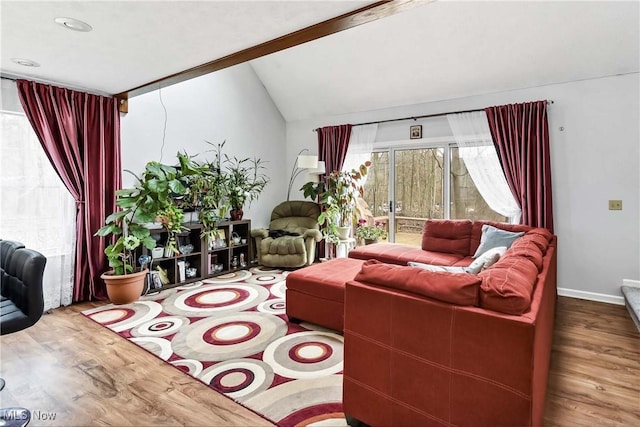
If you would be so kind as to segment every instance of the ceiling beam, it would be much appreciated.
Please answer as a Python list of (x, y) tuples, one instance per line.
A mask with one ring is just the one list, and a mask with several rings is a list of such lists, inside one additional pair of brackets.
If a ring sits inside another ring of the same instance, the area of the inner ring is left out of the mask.
[(115, 95), (118, 99), (123, 100), (204, 75), (248, 61), (320, 38), (382, 18), (389, 16), (416, 6), (428, 3), (434, 0), (384, 0), (305, 28), (266, 42), (209, 62), (136, 87)]

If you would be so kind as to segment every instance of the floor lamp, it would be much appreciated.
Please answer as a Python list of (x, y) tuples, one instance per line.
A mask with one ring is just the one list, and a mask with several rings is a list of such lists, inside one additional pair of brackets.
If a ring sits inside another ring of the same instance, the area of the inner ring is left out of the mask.
[(295, 180), (302, 172), (307, 171), (314, 170), (318, 169), (318, 164), (319, 164), (317, 155), (303, 155), (304, 152), (308, 152), (308, 149), (304, 149), (299, 152), (295, 162), (292, 169), (288, 188), (287, 201), (291, 200), (290, 199), (290, 194), (293, 184)]

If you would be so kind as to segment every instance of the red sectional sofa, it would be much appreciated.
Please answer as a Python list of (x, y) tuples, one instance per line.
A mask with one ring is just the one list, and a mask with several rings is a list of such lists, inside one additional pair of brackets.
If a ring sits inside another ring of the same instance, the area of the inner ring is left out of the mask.
[[(422, 248), (393, 244), (373, 244), (351, 251), (350, 257), (366, 260), (354, 280), (346, 282), (344, 302), (344, 380), (343, 405), (345, 414), (370, 425), (517, 426), (542, 425), (552, 340), (556, 295), (556, 237), (544, 229), (488, 222), (429, 220), (424, 226)], [(454, 266), (468, 266), (479, 244), (484, 224), (511, 231), (524, 231), (524, 236), (516, 240), (497, 263), (476, 275), (429, 271), (405, 265), (409, 261)]]

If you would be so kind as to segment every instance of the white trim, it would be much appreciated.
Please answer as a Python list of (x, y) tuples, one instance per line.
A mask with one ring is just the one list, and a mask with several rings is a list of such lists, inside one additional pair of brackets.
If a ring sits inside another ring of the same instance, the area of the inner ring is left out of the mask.
[(634, 287), (635, 288), (640, 288), (640, 280), (623, 279), (623, 284), (622, 286)]
[(557, 288), (557, 292), (559, 296), (563, 296), (587, 300), (600, 302), (613, 304), (618, 305), (625, 305), (624, 298), (621, 296), (611, 295), (571, 289), (565, 288)]

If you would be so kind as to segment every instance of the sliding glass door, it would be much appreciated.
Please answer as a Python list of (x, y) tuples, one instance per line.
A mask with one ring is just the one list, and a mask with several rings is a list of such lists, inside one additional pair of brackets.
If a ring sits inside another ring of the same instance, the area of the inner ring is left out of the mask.
[(430, 146), (405, 148), (394, 148), (372, 153), (372, 166), (366, 182), (364, 198), (375, 220), (386, 222), (389, 234), (388, 241), (420, 246), (424, 224), (427, 219), (481, 219), (505, 222), (506, 218), (495, 213), (486, 204), (478, 192), (462, 160), (458, 155), (458, 148), (451, 144), (439, 144)]

